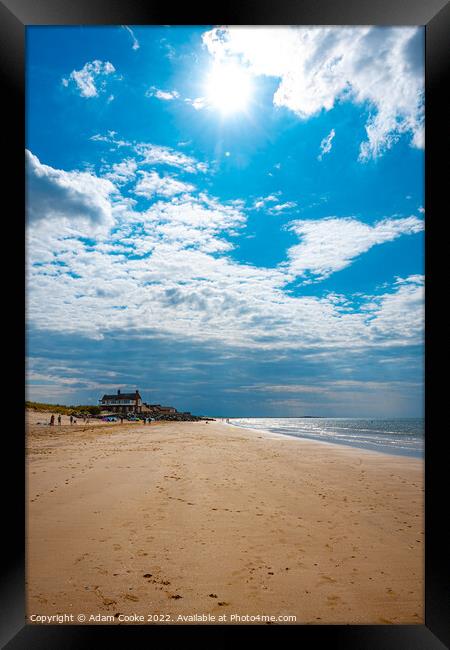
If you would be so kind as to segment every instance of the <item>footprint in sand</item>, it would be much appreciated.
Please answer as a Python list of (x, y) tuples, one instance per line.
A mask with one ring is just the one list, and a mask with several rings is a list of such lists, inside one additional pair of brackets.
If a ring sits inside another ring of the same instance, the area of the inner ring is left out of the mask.
[(97, 567), (94, 567), (99, 573), (103, 575), (107, 575), (108, 573), (108, 571), (102, 567), (95, 566)]
[(328, 604), (329, 606), (333, 606), (337, 604), (337, 600), (338, 602), (340, 599), (340, 597), (335, 595), (333, 596), (327, 596)]
[(104, 595), (100, 590), (98, 586), (94, 586), (94, 591), (98, 597), (102, 600), (102, 602), (105, 606), (109, 606), (113, 604), (117, 604), (115, 600)]
[(126, 594), (122, 596), (128, 600), (135, 602), (139, 601), (139, 598), (137, 596), (130, 594)]
[(322, 575), (321, 578), (323, 580), (326, 582), (328, 582), (335, 583), (336, 581), (335, 579), (331, 577), (326, 575)]

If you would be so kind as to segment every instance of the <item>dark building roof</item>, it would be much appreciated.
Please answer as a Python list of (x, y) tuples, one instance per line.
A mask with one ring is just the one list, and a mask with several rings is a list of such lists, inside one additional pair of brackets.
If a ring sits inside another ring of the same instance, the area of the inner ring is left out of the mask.
[(110, 400), (120, 401), (121, 400), (135, 400), (137, 396), (139, 400), (141, 397), (138, 391), (135, 392), (131, 393), (123, 393), (119, 392), (116, 394), (106, 394), (102, 397), (101, 401)]

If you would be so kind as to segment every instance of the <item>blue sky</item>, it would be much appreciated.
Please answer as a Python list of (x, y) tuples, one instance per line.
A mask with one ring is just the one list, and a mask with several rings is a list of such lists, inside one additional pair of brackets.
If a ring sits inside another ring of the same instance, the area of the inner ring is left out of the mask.
[(337, 27), (265, 28), (261, 27), (27, 27), (27, 370), (29, 399), (65, 403), (95, 403), (104, 391), (139, 388), (147, 401), (172, 404), (181, 410), (221, 416), (422, 416), (423, 407), (423, 249), (424, 243), (423, 28)]

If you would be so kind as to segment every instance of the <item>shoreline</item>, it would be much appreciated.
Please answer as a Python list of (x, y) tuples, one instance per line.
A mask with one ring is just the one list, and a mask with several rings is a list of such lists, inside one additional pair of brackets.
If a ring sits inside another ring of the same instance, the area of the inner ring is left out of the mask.
[[(110, 616), (119, 624), (117, 614), (145, 616), (150, 613), (174, 618), (168, 624), (203, 622), (176, 618), (205, 614), (217, 618), (210, 623), (234, 624), (231, 620), (217, 620), (221, 616), (294, 615), (297, 620), (280, 624), (423, 624), (423, 460), (379, 453), (347, 446), (301, 439), (293, 446), (288, 437), (216, 422), (166, 422), (147, 425), (52, 427), (28, 425), (27, 446), (27, 615), (49, 616), (82, 612)], [(148, 624), (147, 620), (126, 623)]]
[(312, 442), (316, 442), (320, 444), (331, 445), (339, 447), (343, 446), (350, 449), (356, 449), (360, 451), (399, 457), (409, 458), (419, 460), (424, 462), (424, 453), (410, 453), (394, 452), (388, 448), (384, 449), (372, 449), (355, 444), (344, 442), (339, 442), (327, 440), (321, 440), (310, 437), (303, 436), (287, 433), (283, 433), (272, 431), (268, 429), (256, 429), (229, 422), (221, 422), (220, 423), (225, 425), (239, 428), (248, 431), (252, 431), (255, 433), (262, 433), (279, 438), (292, 438), (301, 441)]

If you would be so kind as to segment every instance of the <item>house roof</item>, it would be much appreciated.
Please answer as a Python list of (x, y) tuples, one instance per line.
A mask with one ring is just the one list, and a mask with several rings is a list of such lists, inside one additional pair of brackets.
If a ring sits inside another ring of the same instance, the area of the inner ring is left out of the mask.
[[(121, 394), (117, 394), (109, 395), (111, 394), (106, 394), (102, 397), (102, 401), (107, 400), (113, 400), (118, 401), (123, 400), (127, 400), (127, 401), (136, 399), (136, 393), (119, 393)], [(140, 400), (141, 397), (138, 391), (137, 396)]]

